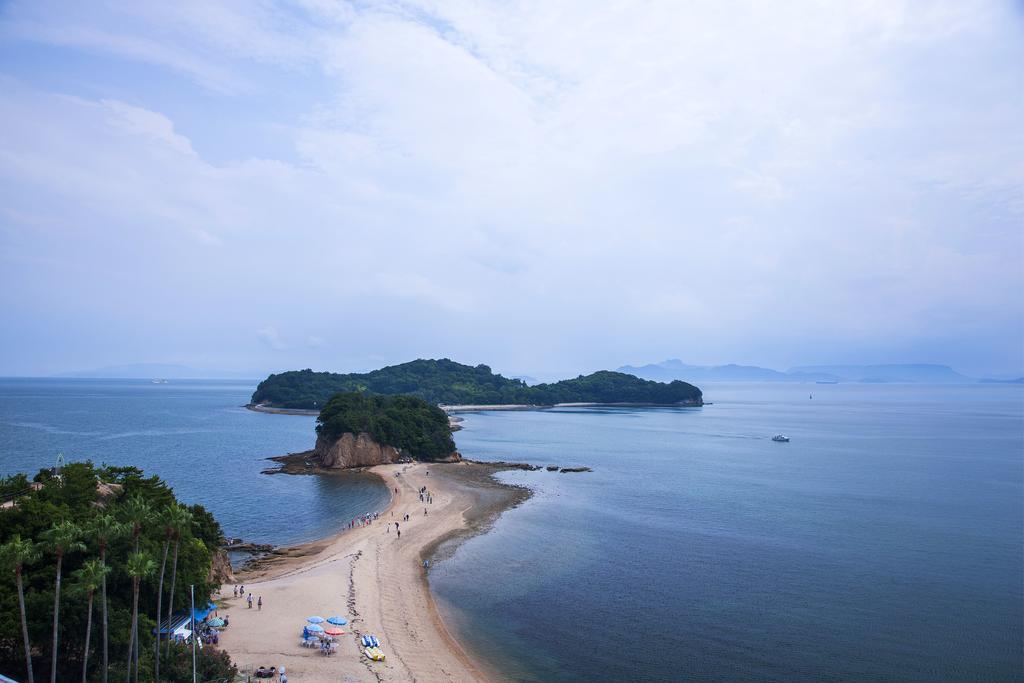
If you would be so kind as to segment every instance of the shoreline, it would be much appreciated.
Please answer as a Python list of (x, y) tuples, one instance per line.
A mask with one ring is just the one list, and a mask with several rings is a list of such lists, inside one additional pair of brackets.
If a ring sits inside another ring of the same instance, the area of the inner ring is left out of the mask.
[[(230, 627), (222, 632), (220, 644), (242, 671), (246, 666), (286, 666), (291, 681), (367, 681), (492, 681), (501, 677), (469, 654), (448, 629), (429, 590), (429, 576), (423, 560), (432, 560), (443, 549), (453, 551), (464, 539), (486, 531), (501, 514), (531, 496), (529, 489), (500, 483), (492, 475), (505, 467), (463, 462), (381, 465), (366, 469), (381, 478), (391, 493), (389, 503), (370, 525), (345, 528), (323, 539), (281, 548), (235, 576), (250, 594), (264, 597), (263, 610), (247, 608), (243, 599), (228, 595), (224, 585), (217, 600), (220, 611), (230, 614)], [(307, 615), (340, 615), (349, 620), (335, 656), (323, 657), (318, 650), (302, 648), (297, 642)], [(387, 660), (375, 663), (365, 659), (356, 638), (370, 632), (380, 640)], [(428, 486), (433, 504), (419, 502), (419, 487)], [(392, 522), (400, 522), (403, 537), (398, 539)]]
[[(702, 407), (710, 404), (703, 402), (697, 403), (688, 402), (676, 403), (617, 402), (575, 402), (551, 404), (461, 404), (452, 405), (442, 404), (437, 405), (449, 415), (466, 412), (521, 411), (547, 410), (561, 408), (587, 408), (616, 407), (651, 408), (660, 407), (689, 408)], [(249, 410), (271, 414), (310, 416), (318, 416), (320, 411), (313, 409), (300, 409), (280, 408), (258, 404), (247, 404), (242, 406)], [(455, 424), (462, 419), (458, 418), (449, 424)]]

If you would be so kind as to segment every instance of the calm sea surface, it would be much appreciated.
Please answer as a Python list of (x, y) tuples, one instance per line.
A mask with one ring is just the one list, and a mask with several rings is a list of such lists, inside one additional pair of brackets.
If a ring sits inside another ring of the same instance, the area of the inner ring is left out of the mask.
[[(501, 477), (536, 489), (534, 498), (502, 516), (489, 533), (470, 539), (432, 569), (430, 582), (449, 621), (469, 646), (516, 679), (544, 681), (624, 680), (1022, 680), (1022, 558), (1024, 554), (1024, 389), (1015, 386), (707, 385), (705, 409), (579, 410), (468, 414), (457, 443), (468, 457), (591, 466), (592, 474), (513, 472)], [(136, 466), (167, 479), (182, 499), (207, 505), (229, 534), (272, 544), (307, 540), (330, 533), (341, 522), (386, 504), (385, 486), (367, 477), (261, 476), (266, 457), (313, 446), (313, 418), (259, 414), (241, 408), (255, 386), (249, 382), (173, 382), (1, 379), (0, 384), (0, 474), (51, 466), (56, 456)], [(787, 445), (768, 440), (779, 431), (793, 437)]]
[[(1024, 392), (1020, 386), (714, 385), (703, 387), (711, 405), (702, 409), (570, 410), (470, 414), (456, 438), (461, 452), (476, 458), (592, 466), (593, 474), (517, 472), (501, 476), (536, 489), (534, 498), (500, 518), (491, 532), (468, 541), (431, 571), (431, 586), (463, 641), (518, 679), (543, 681), (820, 680), (1022, 680), (1022, 566), (1024, 530)], [(778, 431), (793, 437), (787, 445), (769, 440)]]
[(377, 478), (362, 476), (316, 477), (260, 474), (261, 470), (276, 464), (263, 458), (312, 448), (315, 438), (313, 417), (268, 415), (243, 409), (254, 389), (254, 381), (172, 381), (168, 385), (136, 380), (36, 379), (0, 379), (0, 476), (24, 471), (31, 474), (53, 465), (59, 451), (70, 461), (90, 459), (97, 463), (137, 466), (168, 481), (182, 501), (203, 504), (218, 518), (226, 534), (254, 542), (285, 544), (317, 539), (338, 530), (340, 521), (383, 508), (388, 502), (388, 491)]

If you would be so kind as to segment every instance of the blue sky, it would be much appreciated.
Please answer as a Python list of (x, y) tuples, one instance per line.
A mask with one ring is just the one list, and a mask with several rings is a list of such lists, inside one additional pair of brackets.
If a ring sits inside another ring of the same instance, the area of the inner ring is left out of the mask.
[(37, 0), (0, 4), (0, 374), (40, 374), (134, 362), (167, 362), (260, 375), (285, 368), (363, 370), (420, 356), (488, 363), (507, 374), (559, 375), (675, 357), (699, 364), (738, 362), (779, 367), (812, 363), (941, 362), (973, 374), (1021, 372), (1024, 365), (1024, 17), (1019, 2), (650, 2), (294, 2), (68, 3)]

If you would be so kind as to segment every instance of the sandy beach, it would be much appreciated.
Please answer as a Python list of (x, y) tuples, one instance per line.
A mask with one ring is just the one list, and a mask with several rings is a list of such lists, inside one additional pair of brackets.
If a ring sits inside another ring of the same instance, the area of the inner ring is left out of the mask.
[[(283, 556), (273, 558), (237, 579), (254, 598), (253, 608), (247, 608), (245, 599), (233, 597), (231, 584), (223, 587), (218, 601), (220, 617), (228, 613), (231, 625), (222, 632), (220, 643), (240, 669), (285, 666), (289, 681), (490, 681), (496, 676), (471, 659), (446, 629), (429, 592), (423, 564), (443, 542), (475, 531), (529, 494), (523, 489), (501, 485), (490, 476), (495, 468), (472, 463), (434, 464), (417, 463), (377, 466), (370, 470), (383, 478), (393, 494), (390, 504), (371, 525), (345, 530), (328, 539), (287, 549)], [(301, 629), (310, 615), (343, 617), (348, 620), (335, 655), (323, 656), (319, 650), (300, 647)], [(357, 640), (363, 633), (376, 635), (387, 658), (382, 662), (372, 662), (363, 655)], [(426, 485), (433, 503), (420, 502), (419, 490)], [(263, 597), (262, 609), (256, 608), (257, 597)], [(296, 511), (296, 524), (301, 524), (301, 511)], [(401, 538), (396, 534), (395, 521), (400, 524)]]

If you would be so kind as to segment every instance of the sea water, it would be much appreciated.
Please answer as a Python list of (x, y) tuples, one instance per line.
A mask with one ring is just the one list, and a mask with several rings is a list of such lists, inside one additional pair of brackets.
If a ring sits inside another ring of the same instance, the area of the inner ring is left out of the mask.
[[(1024, 389), (1018, 386), (720, 385), (703, 387), (710, 405), (700, 409), (566, 409), (468, 414), (455, 440), (467, 457), (593, 467), (593, 473), (507, 472), (500, 477), (536, 491), (527, 503), (504, 514), (487, 534), (471, 538), (431, 570), (430, 582), (444, 614), (461, 641), (511, 679), (543, 681), (819, 680), (1022, 680), (1022, 664), (1022, 516), (1024, 456)], [(780, 431), (792, 437), (788, 444), (770, 441)]]
[[(467, 457), (593, 467), (593, 473), (507, 472), (500, 477), (535, 489), (534, 498), (501, 516), (490, 532), (467, 541), (431, 570), (430, 581), (446, 619), (463, 643), (512, 679), (547, 681), (622, 680), (1021, 680), (1024, 392), (1020, 386), (714, 385), (704, 387), (709, 406), (699, 409), (584, 409), (470, 414), (455, 439)], [(271, 415), (245, 410), (255, 382), (0, 379), (0, 475), (52, 466), (57, 456), (139, 467), (168, 481), (182, 500), (207, 505), (230, 535), (256, 542), (291, 543), (325, 536), (351, 518), (386, 505), (386, 488), (373, 478), (263, 475), (267, 456), (308, 449), (314, 444), (313, 417)], [(778, 431), (790, 435), (790, 444), (769, 440)]]
[(275, 464), (266, 457), (311, 449), (315, 441), (315, 417), (270, 415), (244, 409), (256, 385), (251, 381), (171, 381), (164, 385), (145, 380), (43, 379), (0, 379), (0, 477), (23, 471), (31, 476), (41, 468), (54, 466), (59, 452), (69, 461), (91, 459), (95, 464), (133, 465), (170, 483), (180, 501), (203, 504), (220, 522), (226, 535), (258, 543), (287, 544), (313, 540), (334, 533), (346, 522), (362, 514), (382, 509), (389, 502), (386, 487), (376, 477), (350, 474), (326, 477), (260, 474)]

